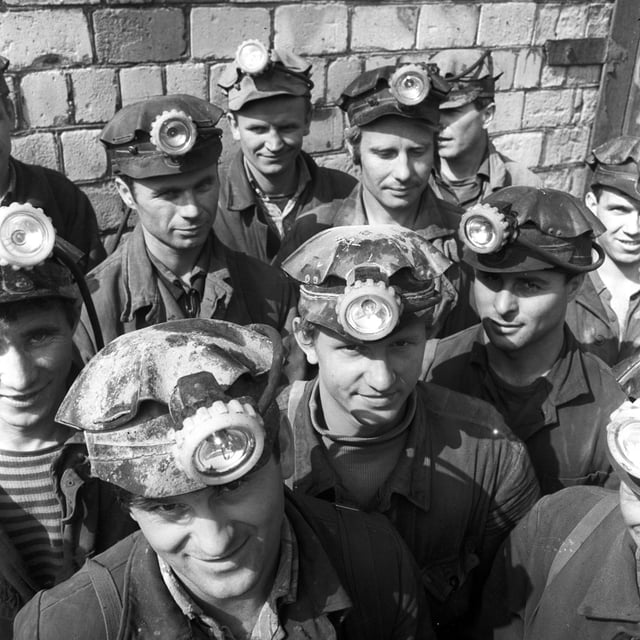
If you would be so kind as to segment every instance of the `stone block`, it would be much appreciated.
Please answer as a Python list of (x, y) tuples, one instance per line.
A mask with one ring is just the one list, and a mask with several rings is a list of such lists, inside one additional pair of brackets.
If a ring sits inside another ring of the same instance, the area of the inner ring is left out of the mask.
[(545, 187), (557, 189), (570, 193), (581, 200), (584, 194), (587, 176), (587, 171), (582, 164), (568, 167), (558, 167), (546, 170), (537, 171), (538, 177), (542, 180)]
[(517, 54), (512, 50), (494, 50), (492, 54), (494, 65), (494, 75), (501, 74), (496, 83), (496, 91), (506, 91), (512, 88), (516, 71)]
[(154, 66), (138, 66), (134, 67), (121, 69), (119, 74), (120, 80), (122, 103), (123, 106), (129, 104), (145, 99), (151, 96), (163, 94), (161, 68)]
[(418, 8), (414, 7), (401, 5), (387, 6), (381, 4), (377, 5), (358, 6), (354, 8), (352, 17), (351, 48), (355, 51), (368, 51), (378, 49), (385, 51), (393, 51), (411, 49), (415, 47), (418, 16)]
[(584, 36), (586, 28), (586, 24), (588, 13), (585, 9), (584, 4), (567, 4), (561, 6), (555, 32), (555, 39), (580, 38)]
[(53, 169), (59, 170), (57, 146), (56, 140), (54, 134), (50, 133), (39, 132), (26, 135), (14, 136), (12, 139), (12, 155), (19, 160), (29, 164), (36, 164)]
[(67, 86), (65, 75), (60, 70), (29, 73), (23, 77), (21, 83), (21, 88), (23, 99), (23, 116), (29, 127), (41, 127), (66, 125), (69, 121), (69, 108)]
[(540, 83), (543, 88), (559, 87), (565, 85), (566, 75), (566, 67), (556, 66), (543, 66)]
[(425, 4), (421, 7), (417, 30), (417, 49), (433, 48), (464, 47), (473, 46), (475, 39), (478, 25), (480, 9), (476, 4)]
[(543, 59), (542, 50), (533, 49), (522, 49), (518, 55), (514, 80), (514, 88), (518, 89), (525, 88), (533, 88), (539, 86)]
[(540, 161), (544, 136), (544, 132), (522, 132), (499, 135), (491, 138), (498, 151), (499, 151), (510, 158), (523, 164), (528, 167), (537, 167)]
[(174, 64), (168, 64), (165, 69), (166, 77), (166, 94), (182, 93), (189, 94), (203, 99), (207, 99), (207, 69), (204, 63), (178, 63)]
[(332, 108), (322, 108), (314, 110), (312, 121), (309, 134), (305, 140), (305, 149), (311, 152), (319, 153), (330, 151), (337, 151), (343, 149), (343, 134), (344, 130), (342, 112), (336, 107)]
[(312, 75), (311, 77), (314, 84), (311, 94), (311, 101), (313, 105), (326, 104), (327, 83), (326, 79), (328, 62), (326, 58), (320, 58), (305, 56), (306, 60), (312, 64)]
[(483, 3), (480, 14), (477, 43), (482, 46), (521, 46), (529, 44), (532, 37), (531, 26), (534, 20), (536, 8), (536, 4), (528, 2), (513, 2), (501, 3)]
[(82, 9), (70, 9), (65, 11), (41, 9), (28, 11), (4, 12), (0, 20), (0, 43), (2, 43), (2, 55), (10, 59), (13, 70), (42, 63), (44, 60), (51, 64), (89, 64), (92, 59), (91, 43), (87, 21)]
[(196, 7), (191, 10), (190, 18), (191, 50), (192, 57), (199, 59), (233, 59), (238, 46), (246, 39), (257, 39), (268, 45), (270, 30), (270, 13), (267, 9), (259, 8), (223, 7)]
[(336, 53), (345, 51), (347, 46), (348, 32), (347, 28), (348, 22), (347, 7), (343, 4), (322, 4), (314, 5), (307, 3), (300, 3), (280, 6), (275, 9), (274, 32), (274, 43), (276, 47), (294, 49), (299, 55), (315, 55)]
[(587, 18), (586, 37), (608, 37), (610, 33), (612, 15), (614, 4), (611, 3), (607, 4), (589, 5)]
[[(364, 70), (366, 71), (387, 65), (394, 65), (398, 62), (398, 57), (394, 55), (369, 55), (364, 58)], [(405, 59), (403, 55), (403, 61), (410, 61)]]
[(590, 128), (585, 126), (580, 127), (560, 128), (550, 130), (547, 134), (542, 164), (546, 166), (558, 165), (569, 162), (575, 162), (582, 161), (586, 156), (588, 152), (590, 133)]
[(65, 175), (73, 181), (86, 181), (99, 179), (105, 177), (108, 167), (105, 151), (99, 139), (101, 129), (85, 129), (81, 130), (65, 131), (61, 133), (60, 138), (62, 146), (63, 162)]
[(525, 97), (525, 104), (523, 116), (523, 128), (553, 127), (570, 124), (574, 114), (574, 96), (572, 90), (564, 89), (555, 90), (550, 89), (528, 92)]
[(598, 64), (594, 65), (573, 65), (566, 68), (566, 78), (565, 82), (566, 86), (574, 86), (599, 85), (603, 69), (603, 65)]
[(359, 179), (360, 177), (360, 169), (353, 164), (351, 156), (346, 151), (335, 154), (329, 154), (313, 157), (319, 166), (342, 171)]
[(105, 68), (87, 68), (83, 69), (70, 70), (70, 74), (73, 92), (73, 99), (75, 110), (75, 123), (89, 123), (106, 122), (112, 117), (116, 110), (117, 88), (115, 70)]
[[(118, 194), (113, 180), (91, 185), (82, 185), (81, 188), (89, 198), (96, 213), (99, 228), (102, 232), (115, 231), (120, 224), (125, 214), (126, 208)], [(134, 223), (135, 217), (131, 216), (128, 223)], [(114, 247), (112, 246), (108, 248), (112, 251)]]
[(509, 131), (520, 131), (524, 104), (524, 92), (520, 91), (517, 92), (498, 92), (495, 99), (496, 107), (496, 111), (495, 116), (489, 127), (489, 133), (493, 133)]
[(348, 57), (346, 58), (340, 58), (332, 62), (328, 65), (327, 76), (327, 95), (326, 100), (327, 104), (335, 104), (339, 98), (343, 90), (361, 73), (362, 69), (361, 60), (355, 57)]
[(543, 45), (547, 39), (556, 39), (556, 28), (560, 13), (560, 9), (559, 5), (540, 5), (538, 15), (535, 24), (532, 43), (538, 46)]
[(574, 113), (574, 124), (585, 124), (591, 126), (595, 118), (599, 96), (598, 88), (584, 88), (576, 91)]
[(210, 65), (209, 70), (209, 101), (217, 105), (226, 110), (228, 107), (228, 100), (226, 95), (217, 84), (219, 78), (226, 64), (222, 63)]
[(454, 50), (444, 50), (438, 51), (431, 57), (429, 61), (438, 65), (442, 75), (449, 73), (456, 75), (463, 72), (466, 69), (474, 64), (479, 58), (482, 52), (477, 49), (456, 49)]
[(174, 60), (184, 55), (186, 49), (184, 15), (181, 9), (157, 7), (152, 9), (108, 9), (95, 11), (93, 18), (96, 52), (99, 61), (113, 63), (144, 62), (149, 61), (160, 62)]

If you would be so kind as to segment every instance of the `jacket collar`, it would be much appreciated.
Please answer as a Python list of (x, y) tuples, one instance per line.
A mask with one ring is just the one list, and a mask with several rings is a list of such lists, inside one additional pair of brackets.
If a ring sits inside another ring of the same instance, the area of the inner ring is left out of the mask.
[[(592, 314), (601, 320), (606, 326), (610, 326), (611, 323), (602, 299), (602, 295), (607, 291), (606, 287), (598, 275), (596, 271), (588, 272), (575, 298), (575, 304), (584, 307)], [(612, 329), (617, 333), (616, 327)]]

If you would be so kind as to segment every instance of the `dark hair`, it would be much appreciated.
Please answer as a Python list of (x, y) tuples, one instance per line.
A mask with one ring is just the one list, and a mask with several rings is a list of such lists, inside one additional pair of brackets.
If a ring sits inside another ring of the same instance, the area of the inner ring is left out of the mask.
[(64, 314), (71, 328), (74, 328), (79, 316), (79, 306), (73, 301), (69, 299), (50, 296), (50, 297), (20, 299), (16, 301), (8, 301), (0, 303), (0, 321), (9, 322), (16, 322), (21, 314), (33, 311), (49, 311), (53, 308), (59, 308)]
[(478, 111), (482, 111), (483, 110), (494, 102), (494, 98), (484, 97), (478, 97), (473, 100), (473, 104)]
[(298, 331), (303, 335), (304, 339), (310, 341), (310, 342), (315, 340), (320, 330), (319, 325), (311, 322), (305, 318), (300, 318), (300, 322), (298, 326)]

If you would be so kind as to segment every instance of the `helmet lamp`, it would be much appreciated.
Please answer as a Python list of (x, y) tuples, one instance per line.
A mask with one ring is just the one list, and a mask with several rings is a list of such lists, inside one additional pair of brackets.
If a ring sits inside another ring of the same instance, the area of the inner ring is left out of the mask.
[(55, 243), (55, 231), (50, 220), (41, 209), (36, 208), (29, 204), (13, 203), (6, 207), (0, 207), (0, 265), (4, 266), (9, 265), (19, 268), (25, 268), (32, 267), (42, 262), (52, 253)]
[(235, 58), (237, 67), (246, 74), (251, 75), (256, 75), (262, 73), (267, 67), (269, 63), (269, 53), (265, 46), (258, 40), (250, 39), (241, 43), (237, 49)]
[(191, 117), (181, 110), (173, 109), (164, 112), (160, 115), (156, 117), (151, 126), (150, 135), (151, 143), (160, 151), (169, 156), (179, 156), (184, 155), (190, 151), (196, 143), (197, 135), (197, 128)]
[(459, 229), (460, 238), (468, 248), (476, 253), (484, 254), (498, 252), (511, 238), (509, 223), (505, 215), (493, 207), (485, 205), (477, 205), (469, 209), (461, 218)]
[(411, 64), (403, 66), (395, 71), (389, 79), (389, 89), (394, 98), (400, 103), (407, 106), (411, 106), (419, 104), (428, 96), (430, 88), (430, 82), (428, 72), (417, 65)]
[(213, 405), (224, 406), (226, 413), (213, 407), (200, 407), (193, 416), (185, 418), (183, 422), (183, 429), (176, 434), (177, 452), (177, 459), (187, 475), (193, 479), (207, 485), (217, 485), (226, 484), (242, 477), (255, 467), (264, 450), (264, 430), (262, 419), (254, 412), (228, 410), (233, 403), (226, 406), (219, 401)]
[(364, 341), (371, 341), (380, 339), (391, 333), (397, 325), (401, 312), (401, 303), (393, 288), (380, 281), (374, 282), (371, 278), (364, 281), (357, 281), (353, 284), (346, 287), (336, 306), (336, 313), (338, 321), (347, 334)]
[(625, 416), (617, 420), (614, 419), (607, 427), (607, 438), (609, 450), (614, 459), (620, 466), (625, 471), (635, 478), (640, 478), (640, 413), (636, 416), (630, 415), (627, 411)]

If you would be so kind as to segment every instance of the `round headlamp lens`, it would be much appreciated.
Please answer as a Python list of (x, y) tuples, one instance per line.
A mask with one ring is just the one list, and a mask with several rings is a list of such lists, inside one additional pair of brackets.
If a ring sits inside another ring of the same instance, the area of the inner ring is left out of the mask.
[(497, 235), (496, 230), (489, 220), (481, 217), (474, 217), (467, 221), (465, 227), (465, 234), (471, 245), (479, 252), (487, 251), (488, 252), (493, 250), (497, 243)]
[(409, 106), (420, 104), (427, 96), (430, 88), (430, 83), (428, 73), (423, 69), (415, 65), (407, 65), (394, 72), (390, 80), (390, 91), (396, 100), (402, 104)]
[(615, 459), (623, 469), (635, 477), (640, 478), (640, 415), (636, 418), (628, 418), (621, 421), (610, 424), (607, 430), (608, 443), (611, 453)]
[(345, 317), (348, 326), (360, 334), (371, 335), (386, 331), (393, 320), (393, 314), (390, 308), (384, 301), (376, 299), (372, 297), (367, 296), (355, 300), (351, 302), (346, 310)]
[(55, 231), (49, 219), (41, 211), (32, 207), (16, 208), (12, 207), (0, 209), (0, 260), (5, 264), (9, 264), (19, 267), (35, 266), (45, 260), (52, 253), (55, 242)]
[(260, 41), (254, 40), (249, 40), (242, 43), (238, 48), (236, 55), (236, 63), (240, 70), (249, 75), (261, 73), (267, 67), (269, 60), (269, 54), (267, 49)]
[(186, 113), (176, 110), (166, 111), (155, 119), (151, 128), (151, 142), (163, 153), (170, 156), (178, 156), (186, 154), (192, 149), (195, 144), (197, 136), (197, 130), (193, 121)]
[(202, 441), (193, 453), (193, 464), (198, 473), (206, 475), (223, 475), (232, 472), (240, 467), (253, 456), (256, 444), (255, 439), (250, 431), (243, 429), (224, 429), (214, 433)]

